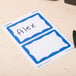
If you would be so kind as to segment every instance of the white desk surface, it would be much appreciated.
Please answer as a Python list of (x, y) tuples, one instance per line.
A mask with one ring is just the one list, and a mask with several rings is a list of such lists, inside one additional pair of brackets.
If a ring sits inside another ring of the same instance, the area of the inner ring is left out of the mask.
[(33, 11), (34, 10), (40, 10), (44, 15), (45, 16), (47, 17), (50, 22), (52, 22), (52, 24), (54, 24), (57, 29), (73, 44), (72, 36), (72, 32), (74, 28), (76, 31), (76, 6), (71, 5), (67, 4), (64, 3), (64, 0), (53, 1), (45, 0), (0, 0), (0, 76), (76, 76), (76, 49), (72, 50), (73, 51), (69, 53), (52, 62), (51, 62), (44, 67), (40, 69), (35, 69), (35, 68), (29, 61), (24, 54), (20, 52), (20, 48), (19, 50), (18, 48), (12, 40), (2, 28), (4, 24), (24, 15)]

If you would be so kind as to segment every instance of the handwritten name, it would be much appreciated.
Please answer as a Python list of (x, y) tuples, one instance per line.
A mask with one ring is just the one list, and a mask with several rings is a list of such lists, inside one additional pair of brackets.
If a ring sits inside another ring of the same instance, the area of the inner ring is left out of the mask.
[(25, 34), (23, 33), (27, 32), (32, 29), (36, 27), (33, 23), (32, 24), (25, 27), (20, 27), (22, 28), (17, 29), (17, 33), (20, 35)]

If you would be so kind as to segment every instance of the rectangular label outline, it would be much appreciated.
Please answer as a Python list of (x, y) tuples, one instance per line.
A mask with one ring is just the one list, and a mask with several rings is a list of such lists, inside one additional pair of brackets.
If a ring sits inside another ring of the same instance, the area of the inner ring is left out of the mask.
[[(26, 42), (28, 40), (32, 39), (32, 38), (37, 36), (53, 28), (53, 26), (43, 17), (40, 13), (36, 13), (32, 15), (17, 22), (11, 25), (6, 28), (8, 31), (15, 39), (19, 44)], [(35, 34), (30, 37), (26, 38), (22, 41), (20, 41), (18, 37), (17, 38), (15, 34), (14, 36), (14, 33), (10, 28), (22, 22), (26, 21), (26, 20), (31, 18), (35, 16), (38, 15), (40, 18), (41, 19), (44, 21), (47, 26), (48, 26), (50, 27), (42, 30), (42, 31)]]
[[(22, 47), (24, 50), (31, 58), (34, 62), (36, 64), (38, 64), (48, 59), (48, 58), (52, 58), (50, 57), (54, 56), (59, 53), (65, 50), (66, 49), (67, 49), (72, 46), (71, 45), (63, 36), (60, 35), (62, 34), (58, 34), (60, 33), (55, 30), (53, 30), (49, 32), (33, 40), (29, 42), (24, 44), (23, 46), (22, 44)], [(31, 54), (30, 53), (29, 51), (25, 46), (30, 44), (35, 41), (40, 39), (45, 36), (53, 32), (54, 32), (55, 32), (57, 36), (61, 38), (63, 42), (67, 44), (67, 46), (60, 48), (59, 51), (55, 51), (48, 56), (43, 58), (39, 61), (37, 61), (35, 57)]]

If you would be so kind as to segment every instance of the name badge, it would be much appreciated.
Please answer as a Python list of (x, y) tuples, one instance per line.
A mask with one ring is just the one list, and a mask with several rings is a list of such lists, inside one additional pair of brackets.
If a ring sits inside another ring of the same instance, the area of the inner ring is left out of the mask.
[(73, 47), (71, 43), (55, 28), (54, 27), (39, 11), (34, 11), (36, 12), (33, 12), (23, 17), (11, 22), (10, 23), (5, 25), (4, 27), (5, 29), (11, 36), (16, 42), (24, 52), (24, 53), (33, 64), (37, 67), (39, 67), (45, 64), (50, 61), (54, 60), (59, 57), (63, 55)]
[(24, 18), (21, 20), (12, 24), (13, 25), (8, 26), (7, 29), (12, 35), (16, 40), (17, 42), (21, 44), (22, 43), (36, 36), (41, 34), (41, 33), (45, 32), (53, 27), (52, 26), (52, 25), (48, 23), (48, 22), (41, 14), (37, 12), (37, 13), (31, 15), (25, 18)]

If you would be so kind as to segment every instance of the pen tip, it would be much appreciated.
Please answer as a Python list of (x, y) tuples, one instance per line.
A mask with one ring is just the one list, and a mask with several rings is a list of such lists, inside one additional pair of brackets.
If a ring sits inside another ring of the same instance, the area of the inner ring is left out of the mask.
[(73, 33), (76, 33), (75, 29), (74, 31), (73, 29)]
[(76, 31), (74, 29), (73, 31), (73, 36), (74, 46), (76, 49)]

